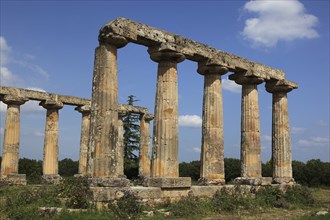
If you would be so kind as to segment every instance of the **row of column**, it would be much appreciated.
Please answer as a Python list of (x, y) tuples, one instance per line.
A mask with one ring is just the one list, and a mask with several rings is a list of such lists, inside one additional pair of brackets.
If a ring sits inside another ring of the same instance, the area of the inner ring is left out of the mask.
[[(125, 46), (127, 42), (123, 37), (111, 36), (106, 40), (100, 40), (100, 45), (95, 52), (95, 61), (93, 87), (92, 112), (92, 137), (90, 141), (91, 151), (95, 153), (92, 157), (93, 169), (90, 174), (96, 176), (118, 178), (120, 173), (113, 169), (117, 166), (115, 156), (110, 153), (116, 151), (116, 142), (118, 131), (117, 116), (114, 112), (117, 104), (118, 89), (117, 80), (117, 48)], [(163, 48), (156, 46), (148, 49), (151, 59), (158, 63), (157, 85), (155, 102), (152, 157), (150, 177), (175, 178), (179, 176), (178, 169), (178, 93), (177, 64), (185, 59), (184, 55), (167, 48)], [(201, 175), (200, 183), (208, 185), (217, 184), (223, 184), (225, 179), (224, 164), (223, 112), (222, 107), (222, 88), (221, 75), (227, 73), (227, 69), (214, 62), (199, 63), (198, 72), (204, 75), (203, 121), (202, 132)], [(265, 81), (261, 78), (249, 76), (240, 73), (235, 73), (229, 78), (242, 86), (241, 139), (241, 177), (248, 179), (261, 179), (260, 132), (257, 85)], [(278, 182), (285, 180), (292, 180), (290, 134), (288, 116), (287, 94), (293, 88), (285, 85), (278, 86), (269, 80), (266, 84), (267, 91), (273, 94), (272, 135), (273, 181)], [(105, 132), (101, 130), (111, 128)], [(97, 163), (100, 159), (103, 163)]]

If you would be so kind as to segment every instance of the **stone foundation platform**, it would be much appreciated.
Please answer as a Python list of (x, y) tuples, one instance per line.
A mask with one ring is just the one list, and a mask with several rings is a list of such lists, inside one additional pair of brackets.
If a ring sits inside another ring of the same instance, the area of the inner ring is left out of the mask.
[(59, 184), (61, 183), (63, 179), (60, 175), (56, 174), (52, 175), (43, 175), (41, 178), (41, 183), (44, 184)]
[(92, 177), (88, 179), (88, 182), (91, 187), (128, 187), (130, 184), (130, 180), (126, 178), (117, 178), (99, 177)]
[(145, 178), (143, 182), (143, 186), (148, 187), (159, 187), (163, 189), (166, 188), (190, 188), (191, 186), (191, 178), (189, 177), (184, 177), (168, 178), (156, 177), (152, 177), (150, 178)]
[(27, 183), (26, 179), (26, 175), (24, 174), (17, 174), (11, 173), (13, 174), (9, 174), (5, 177), (1, 177), (0, 180), (0, 186), (13, 185), (26, 185)]

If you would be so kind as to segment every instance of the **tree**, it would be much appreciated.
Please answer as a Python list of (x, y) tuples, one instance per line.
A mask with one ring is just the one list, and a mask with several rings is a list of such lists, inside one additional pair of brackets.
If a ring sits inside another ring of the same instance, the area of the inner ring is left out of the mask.
[(224, 159), (225, 171), (225, 177), (226, 183), (233, 181), (236, 177), (240, 177), (240, 160), (235, 158), (226, 158)]
[[(140, 127), (139, 123), (140, 119), (140, 115), (135, 113), (129, 112), (123, 117), (124, 137), (124, 171), (125, 175), (129, 178), (136, 178), (138, 175), (138, 157), (137, 153), (140, 147)], [(136, 100), (134, 95), (129, 95), (127, 101), (128, 105), (134, 105), (134, 102), (136, 102), (139, 100)]]
[(60, 161), (59, 162), (59, 174), (62, 176), (69, 177), (73, 176), (78, 173), (79, 162), (77, 161), (73, 161), (72, 159), (66, 158)]

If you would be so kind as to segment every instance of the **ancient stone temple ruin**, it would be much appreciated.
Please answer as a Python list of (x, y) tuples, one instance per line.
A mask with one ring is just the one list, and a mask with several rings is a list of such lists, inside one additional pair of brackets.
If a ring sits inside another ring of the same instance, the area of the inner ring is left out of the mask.
[[(124, 175), (123, 130), (121, 116), (127, 112), (140, 113), (141, 133), (141, 143), (139, 169), (139, 174), (142, 180), (142, 186), (130, 188), (142, 197), (157, 198), (181, 196), (189, 194), (204, 196), (209, 194), (225, 183), (224, 158), (224, 146), (222, 88), (221, 76), (230, 72), (229, 78), (242, 86), (241, 109), (241, 176), (235, 180), (236, 184), (255, 185), (293, 183), (291, 163), (291, 151), (287, 93), (299, 86), (295, 83), (286, 80), (284, 72), (208, 46), (174, 34), (123, 18), (118, 18), (104, 25), (99, 34), (99, 45), (95, 50), (93, 85), (91, 100), (81, 98), (8, 87), (0, 87), (1, 101), (7, 104), (7, 109), (1, 169), (1, 180), (14, 183), (25, 183), (24, 175), (18, 173), (20, 118), (20, 106), (30, 100), (39, 100), (41, 106), (47, 110), (44, 146), (43, 171), (43, 182), (48, 183), (58, 183), (61, 178), (58, 174), (58, 128), (59, 112), (63, 105), (73, 105), (82, 116), (79, 174), (89, 176), (92, 190), (96, 198), (111, 198), (116, 196), (117, 189), (129, 187), (130, 182)], [(197, 63), (197, 73), (204, 75), (203, 118), (202, 128), (201, 163), (199, 186), (191, 186), (191, 180), (187, 177), (178, 177), (178, 80), (177, 65), (187, 59)], [(117, 51), (128, 43), (140, 44), (147, 47), (150, 59), (158, 64), (157, 82), (154, 115), (149, 114), (146, 108), (118, 104)], [(258, 100), (258, 85), (265, 83), (266, 91), (272, 94), (272, 146), (273, 177), (269, 178), (262, 177), (261, 170), (260, 128)], [(153, 119), (152, 150), (150, 154), (149, 123)]]

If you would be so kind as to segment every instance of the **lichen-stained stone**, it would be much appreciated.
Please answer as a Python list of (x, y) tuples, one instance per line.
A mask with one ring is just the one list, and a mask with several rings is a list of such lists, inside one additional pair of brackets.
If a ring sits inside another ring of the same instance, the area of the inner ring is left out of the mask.
[(2, 100), (7, 106), (5, 126), (3, 144), (2, 157), (0, 177), (6, 177), (10, 174), (18, 174), (19, 151), (20, 135), (20, 105), (24, 104), (28, 99), (23, 97), (19, 97), (14, 95), (5, 95)]
[(76, 110), (82, 114), (81, 132), (80, 141), (80, 146), (79, 165), (78, 174), (80, 174), (84, 176), (87, 175), (87, 166), (88, 146), (89, 141), (90, 121), (90, 116), (91, 114), (90, 105), (85, 105), (83, 106), (79, 106), (74, 109)]
[(47, 100), (40, 102), (40, 104), (43, 108), (47, 109), (46, 116), (45, 135), (44, 144), (43, 167), (43, 174), (45, 177), (42, 178), (44, 183), (53, 183), (57, 184), (59, 180), (57, 179), (62, 179), (58, 175), (58, 136), (59, 110), (63, 107), (63, 103), (53, 99)]
[(228, 69), (216, 64), (211, 64), (199, 63), (198, 72), (204, 75), (204, 85), (203, 108), (202, 137), (201, 162), (201, 167), (199, 185), (220, 185), (225, 183), (224, 160), (224, 144), (223, 121), (222, 92), (222, 86), (221, 75), (227, 73)]
[(164, 188), (190, 188), (191, 186), (191, 178), (189, 177), (181, 177), (173, 178), (165, 177), (167, 178), (157, 177), (150, 177), (152, 178), (147, 178), (144, 183), (146, 187), (147, 186)]
[(271, 81), (266, 83), (266, 90), (272, 94), (272, 153), (273, 175), (273, 183), (289, 183), (294, 181), (292, 174), (292, 162), (290, 134), (289, 122), (287, 93), (293, 89), (298, 88), (296, 84), (282, 80), (280, 81)]
[(142, 180), (146, 177), (150, 177), (150, 126), (150, 121), (153, 120), (153, 116), (149, 114), (142, 114), (140, 118), (140, 135), (141, 133), (140, 140), (139, 163), (139, 176)]
[(177, 63), (183, 61), (184, 57), (182, 54), (168, 50), (161, 50), (157, 47), (151, 47), (148, 51), (152, 60), (158, 63), (157, 87), (156, 95), (154, 123), (153, 148), (152, 156), (151, 173), (151, 177), (179, 177), (178, 160), (178, 86), (177, 67)]

